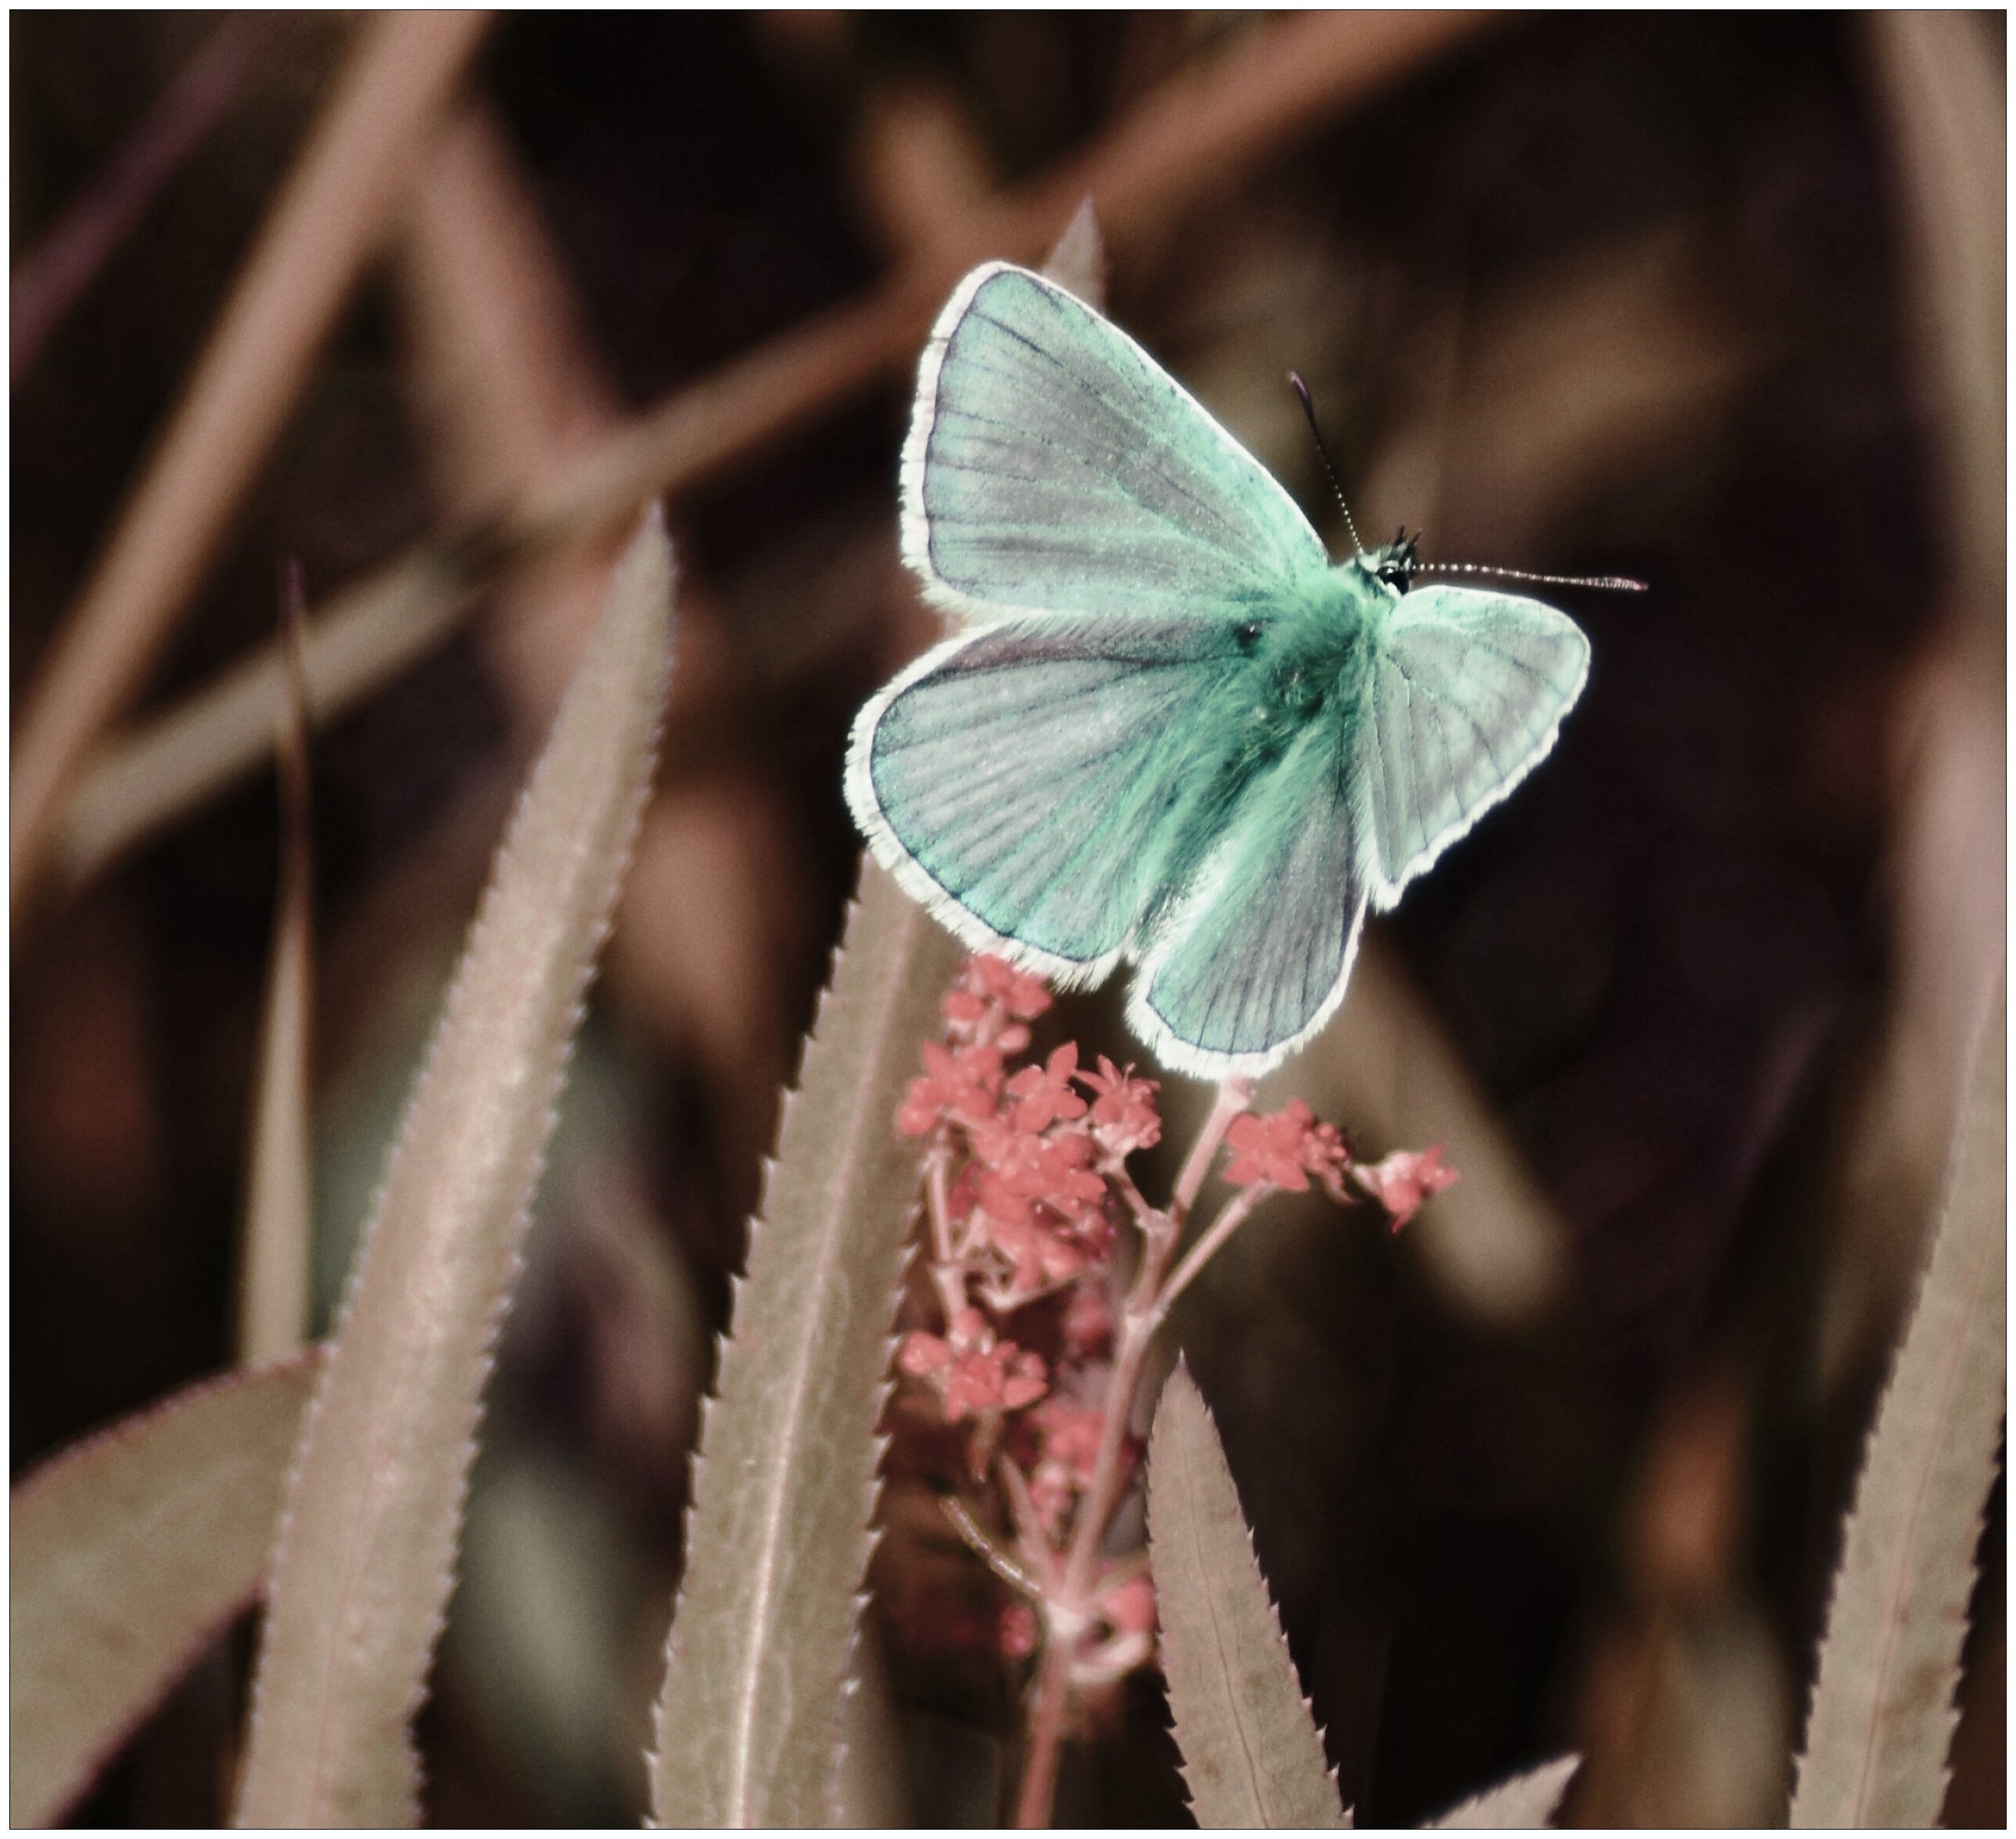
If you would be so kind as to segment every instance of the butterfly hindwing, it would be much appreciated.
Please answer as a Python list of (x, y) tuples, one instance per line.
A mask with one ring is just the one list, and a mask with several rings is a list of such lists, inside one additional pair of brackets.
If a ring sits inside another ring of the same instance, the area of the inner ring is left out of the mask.
[(1372, 884), (1363, 812), (1351, 758), (1349, 725), (1323, 719), (1307, 726), (1280, 760), (1247, 786), (1212, 853), (1151, 939), (1129, 1003), (1129, 1020), (1168, 1064), (1204, 1078), (1263, 1072), (1301, 1045), (1327, 1022), (1341, 1002)]
[(862, 711), (850, 749), (846, 786), (853, 813), (880, 860), (971, 947), (998, 951), (1068, 984), (1097, 981), (1117, 960), (1155, 891), (1168, 848), (1194, 796), (1201, 763), (1193, 743), (1235, 688), (1237, 660), (1224, 629), (1192, 621), (1063, 618), (1003, 622), (946, 642), (920, 660)]
[(921, 367), (917, 402), (902, 466), (904, 555), (935, 600), (974, 620), (1032, 615), (1218, 618), (1273, 597), (1285, 585), (1327, 566), (1320, 541), (1280, 485), (1132, 339), (1067, 292), (1021, 268), (993, 264), (970, 275), (942, 313)]
[(1390, 908), (1406, 884), (1469, 830), (1481, 812), (1503, 799), (1553, 745), (1561, 723), (1586, 680), (1589, 646), (1582, 632), (1565, 616), (1532, 599), (1434, 584), (1416, 588), (1394, 602), (1373, 646), (1359, 754), (1370, 794), (1377, 904)]

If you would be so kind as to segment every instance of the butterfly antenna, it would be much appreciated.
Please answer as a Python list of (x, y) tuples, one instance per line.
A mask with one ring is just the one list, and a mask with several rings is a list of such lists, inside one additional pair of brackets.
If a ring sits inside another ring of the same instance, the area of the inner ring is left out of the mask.
[(1365, 552), (1341, 488), (1337, 471), (1318, 424), (1311, 393), (1299, 373), (1291, 371), (1288, 379), (1299, 400), (1331, 484), (1334, 492), (1357, 553), (1363, 556)]
[(1420, 563), (1416, 572), (1422, 575), (1455, 574), (1485, 577), (1541, 585), (1564, 585), (1588, 588), (1629, 592), (1647, 592), (1647, 584), (1633, 578), (1618, 576), (1592, 577), (1535, 573), (1506, 567), (1462, 563)]

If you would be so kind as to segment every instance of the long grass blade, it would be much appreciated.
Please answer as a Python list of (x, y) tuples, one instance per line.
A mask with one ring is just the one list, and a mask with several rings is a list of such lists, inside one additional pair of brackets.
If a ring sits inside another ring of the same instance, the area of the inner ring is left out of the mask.
[(311, 1351), (285, 1363), (193, 1387), (59, 1454), (15, 1488), (10, 1503), (9, 1819), (17, 1827), (53, 1824), (216, 1632), (254, 1600), (265, 1571), (287, 1469), (320, 1359)]
[(788, 1096), (715, 1391), (704, 1410), (683, 1580), (675, 1611), (650, 1768), (654, 1818), (668, 1827), (830, 1824), (837, 1802), (843, 1697), (868, 1557), (894, 1308), (920, 1179), (916, 1151), (897, 1137), (892, 1121), (957, 959), (956, 944), (870, 862), (807, 1046), (797, 1091)]
[(1571, 1779), (1582, 1762), (1579, 1754), (1558, 1758), (1467, 1798), (1429, 1824), (1432, 1829), (1536, 1829), (1552, 1825)]
[(670, 550), (654, 515), (618, 563), (603, 614), (503, 844), (373, 1211), (290, 1488), (257, 1672), (238, 1822), (253, 1826), (410, 1824), (418, 1816), (418, 1771), (409, 1735), (448, 1596), (483, 1386), (512, 1282), (567, 1058), (650, 781), (664, 686), (671, 618)]
[(1897, 171), (1906, 308), (1915, 321), (1921, 384), (1932, 398), (1946, 449), (1940, 509), (1960, 573), (1999, 610), (2006, 563), (2007, 110), (2003, 52), (1993, 16), (1942, 9), (1874, 10), (1862, 23), (1872, 52), (1874, 95), (1889, 128), (1889, 156)]
[(1994, 1479), (2005, 1380), (2006, 995), (1999, 991), (1982, 1035), (1949, 1171), (1943, 1216), (1868, 1442), (1833, 1589), (1790, 1814), (1794, 1827), (1931, 1826), (1945, 1798), (1962, 1645), (1985, 1499)]
[(1201, 1827), (1341, 1827), (1349, 1823), (1256, 1559), (1232, 1477), (1207, 1406), (1180, 1362), (1165, 1387), (1157, 1411), (1147, 1470), (1150, 1545), (1170, 1706), (1193, 1813)]
[(279, 740), (282, 788), (281, 877), (261, 1033), (250, 1142), (239, 1302), (239, 1358), (250, 1363), (285, 1356), (302, 1345), (309, 1331), (311, 1228), (309, 1078), (313, 996), (311, 842), (309, 831), (308, 744), (301, 639), (305, 609), (299, 564), (290, 563), (283, 587), (290, 690)]

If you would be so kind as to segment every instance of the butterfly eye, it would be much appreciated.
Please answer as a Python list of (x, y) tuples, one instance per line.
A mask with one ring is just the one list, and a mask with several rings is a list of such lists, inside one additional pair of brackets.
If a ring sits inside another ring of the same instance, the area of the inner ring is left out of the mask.
[(1262, 623), (1255, 620), (1242, 624), (1236, 628), (1233, 635), (1235, 641), (1242, 653), (1250, 655), (1256, 650), (1264, 630)]

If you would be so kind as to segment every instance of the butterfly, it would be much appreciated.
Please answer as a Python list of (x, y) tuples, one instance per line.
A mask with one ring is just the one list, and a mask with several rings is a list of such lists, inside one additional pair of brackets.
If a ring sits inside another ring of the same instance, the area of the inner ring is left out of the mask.
[(1548, 753), (1589, 672), (1588, 640), (1567, 616), (1531, 598), (1414, 580), (1419, 559), (1406, 540), (1336, 563), (1284, 488), (1130, 337), (1069, 292), (1022, 268), (994, 262), (968, 274), (944, 308), (925, 349), (900, 473), (902, 553), (930, 599), (967, 624), (913, 662), (862, 707), (851, 729), (844, 790), (875, 858), (963, 941), (1066, 988), (1089, 987), (1131, 964), (1128, 1021), (1165, 1067), (1212, 1080), (1265, 1071), (1311, 1039), (1342, 1002), (1367, 905), (1384, 910)]

